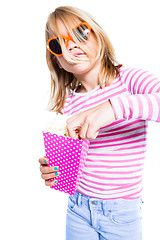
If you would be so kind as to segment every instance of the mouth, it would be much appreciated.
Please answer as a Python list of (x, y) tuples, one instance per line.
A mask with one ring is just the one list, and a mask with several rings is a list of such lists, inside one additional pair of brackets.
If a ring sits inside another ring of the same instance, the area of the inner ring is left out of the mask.
[(85, 53), (81, 51), (77, 52), (75, 52), (74, 51), (73, 56), (80, 60), (82, 59), (83, 60), (88, 60), (88, 55)]
[(86, 54), (80, 52), (78, 53), (74, 53), (73, 56), (77, 57), (82, 56), (86, 56)]

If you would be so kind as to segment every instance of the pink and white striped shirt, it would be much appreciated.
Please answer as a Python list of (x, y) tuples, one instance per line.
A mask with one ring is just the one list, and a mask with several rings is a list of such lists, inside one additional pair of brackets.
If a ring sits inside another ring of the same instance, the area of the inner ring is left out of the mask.
[(76, 93), (75, 91), (67, 97), (62, 113), (72, 116), (86, 110), (94, 107), (110, 99), (116, 117), (116, 121), (109, 125), (100, 129), (99, 134), (96, 139), (90, 141), (90, 145), (85, 166), (83, 170), (83, 175), (77, 190), (88, 196), (104, 199), (114, 199), (118, 198), (129, 199), (134, 199), (140, 197), (143, 187), (142, 178), (146, 148), (147, 127), (149, 120), (153, 121), (160, 122), (160, 80), (153, 75), (143, 70), (122, 66), (120, 69), (120, 76), (115, 79), (111, 84), (103, 89), (99, 86), (89, 92), (83, 93)]

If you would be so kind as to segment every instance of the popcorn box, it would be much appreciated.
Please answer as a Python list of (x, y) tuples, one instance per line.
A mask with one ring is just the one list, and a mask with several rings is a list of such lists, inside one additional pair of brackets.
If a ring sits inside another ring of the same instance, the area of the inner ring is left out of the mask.
[(75, 195), (74, 194), (77, 189), (83, 172), (83, 168), (85, 163), (85, 160), (87, 156), (89, 144), (90, 140), (85, 140), (73, 139), (69, 137), (59, 136), (57, 134), (53, 134), (49, 132), (43, 132), (44, 144), (45, 148), (46, 156), (49, 160), (49, 162), (48, 166), (59, 166), (59, 169), (60, 175), (54, 179), (58, 179), (58, 183), (51, 187), (55, 189), (56, 190), (62, 191), (71, 195)]

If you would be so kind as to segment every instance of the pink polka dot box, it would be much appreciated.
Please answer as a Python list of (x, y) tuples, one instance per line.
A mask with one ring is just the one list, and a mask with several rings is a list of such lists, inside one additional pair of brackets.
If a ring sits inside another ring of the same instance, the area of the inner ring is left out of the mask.
[(81, 178), (82, 177), (83, 169), (87, 155), (89, 144), (89, 140), (83, 140), (73, 139), (69, 137), (59, 136), (57, 134), (53, 134), (49, 132), (43, 132), (44, 144), (45, 148), (46, 156), (49, 160), (49, 162), (48, 166), (59, 166), (59, 169), (60, 175), (54, 179), (58, 179), (58, 183), (51, 187), (57, 190), (73, 195), (77, 189)]

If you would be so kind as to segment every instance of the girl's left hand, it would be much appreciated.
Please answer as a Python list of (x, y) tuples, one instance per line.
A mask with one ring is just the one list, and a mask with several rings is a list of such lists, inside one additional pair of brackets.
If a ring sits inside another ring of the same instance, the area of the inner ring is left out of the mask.
[[(106, 101), (106, 102), (95, 107), (80, 113), (68, 119), (67, 122), (68, 134), (69, 132), (70, 137), (74, 138), (87, 139), (95, 139), (97, 136), (99, 132), (99, 129), (106, 126), (110, 124), (116, 120), (113, 109), (111, 105), (110, 101)], [(77, 133), (78, 131), (78, 135)]]

